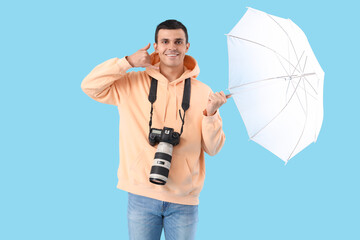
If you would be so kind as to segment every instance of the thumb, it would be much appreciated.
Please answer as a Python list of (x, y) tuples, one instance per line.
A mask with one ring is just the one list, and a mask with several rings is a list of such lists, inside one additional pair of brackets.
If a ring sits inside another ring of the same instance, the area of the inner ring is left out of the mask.
[(229, 98), (232, 97), (232, 94), (227, 94), (226, 97), (227, 100)]
[(148, 43), (148, 45), (143, 48), (139, 49), (141, 50), (143, 50), (147, 51), (150, 47), (150, 43)]

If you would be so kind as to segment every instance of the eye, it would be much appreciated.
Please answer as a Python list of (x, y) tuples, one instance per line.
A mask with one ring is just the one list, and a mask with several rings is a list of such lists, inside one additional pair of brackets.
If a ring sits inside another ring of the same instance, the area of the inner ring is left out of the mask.
[(166, 40), (162, 40), (162, 43), (167, 44), (169, 42)]
[(176, 44), (182, 44), (182, 42), (183, 41), (180, 40), (176, 41)]

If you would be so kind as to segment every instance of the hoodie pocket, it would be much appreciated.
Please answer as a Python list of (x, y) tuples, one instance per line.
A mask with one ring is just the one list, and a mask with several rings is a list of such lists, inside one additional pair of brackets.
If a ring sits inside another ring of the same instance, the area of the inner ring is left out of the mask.
[(149, 178), (151, 167), (155, 152), (156, 152), (156, 148), (149, 145), (143, 148), (135, 159), (133, 163), (130, 168), (130, 172), (129, 174), (131, 182), (138, 185), (140, 184), (149, 183)]
[(168, 181), (165, 186), (169, 191), (174, 193), (177, 195), (181, 196), (185, 196), (189, 194), (193, 189), (192, 172), (187, 158), (185, 157), (180, 157), (173, 160), (170, 168)]

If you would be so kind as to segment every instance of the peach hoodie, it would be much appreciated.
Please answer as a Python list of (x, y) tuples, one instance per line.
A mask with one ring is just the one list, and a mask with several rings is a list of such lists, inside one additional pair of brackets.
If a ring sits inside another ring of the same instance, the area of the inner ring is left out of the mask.
[[(212, 156), (219, 152), (225, 142), (225, 137), (222, 127), (222, 120), (218, 111), (212, 116), (205, 116), (203, 112), (206, 108), (209, 95), (212, 91), (207, 85), (195, 79), (200, 71), (196, 61), (190, 56), (186, 55), (184, 61), (184, 72), (181, 77), (174, 81), (170, 82), (158, 70), (149, 68), (143, 71), (125, 73), (132, 67), (125, 58), (112, 58), (98, 65), (86, 76), (81, 85), (82, 90), (89, 96), (98, 102), (117, 105), (120, 117), (119, 132), (120, 163), (118, 170), (118, 181), (117, 188), (136, 194), (164, 201), (189, 205), (195, 205), (199, 203), (198, 197), (203, 186), (205, 175), (204, 151)], [(174, 128), (174, 131), (180, 132), (182, 122), (179, 115), (179, 108), (183, 112), (181, 106), (185, 79), (191, 76), (191, 88), (190, 107), (186, 112), (184, 128), (180, 140), (180, 144), (174, 147), (168, 180), (165, 185), (155, 185), (148, 180), (157, 145), (151, 146), (148, 141), (150, 112), (151, 105), (148, 99), (151, 80), (150, 76), (158, 80), (157, 98), (154, 104), (152, 128), (162, 129), (164, 126)], [(160, 61), (157, 53), (152, 53), (151, 58), (152, 64), (158, 66)]]

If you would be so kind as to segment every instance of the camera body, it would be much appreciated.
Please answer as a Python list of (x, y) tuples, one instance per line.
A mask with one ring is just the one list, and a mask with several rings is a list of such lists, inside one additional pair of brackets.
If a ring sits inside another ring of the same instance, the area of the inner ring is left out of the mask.
[(180, 134), (176, 132), (175, 133), (173, 128), (164, 127), (161, 131), (161, 129), (151, 128), (151, 130), (149, 136), (149, 142), (151, 146), (153, 146), (160, 142), (165, 142), (170, 144), (173, 146), (175, 146), (179, 144), (180, 140)]
[(150, 174), (149, 181), (155, 184), (161, 185), (165, 185), (167, 181), (171, 163), (173, 147), (179, 144), (180, 140), (180, 134), (176, 132), (171, 128), (164, 127), (162, 130), (154, 128), (151, 129), (149, 136), (149, 141), (150, 145), (154, 146), (155, 144), (159, 143), (154, 158), (153, 163)]

